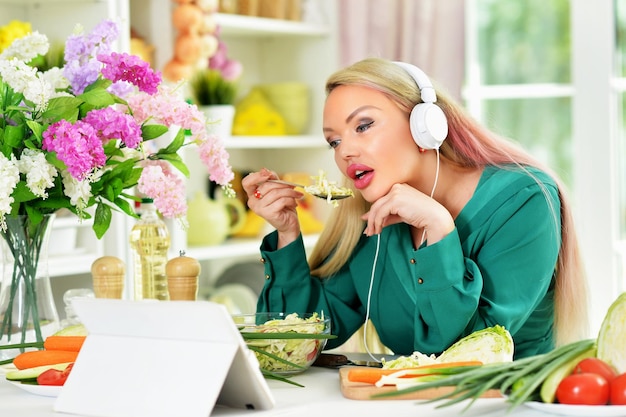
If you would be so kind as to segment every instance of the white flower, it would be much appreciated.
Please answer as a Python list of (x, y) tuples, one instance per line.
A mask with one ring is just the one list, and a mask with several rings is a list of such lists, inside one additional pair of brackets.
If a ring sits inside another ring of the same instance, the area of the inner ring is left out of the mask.
[(47, 36), (38, 32), (33, 32), (21, 38), (14, 40), (12, 44), (0, 53), (0, 60), (7, 60), (15, 58), (23, 62), (29, 62), (39, 55), (44, 55), (48, 52), (49, 44)]
[(87, 203), (92, 196), (91, 189), (91, 183), (98, 181), (105, 171), (99, 170), (86, 176), (83, 180), (76, 180), (67, 170), (61, 171), (65, 195), (70, 198), (70, 203), (77, 208), (79, 212), (83, 211), (87, 206)]
[(27, 186), (35, 195), (44, 199), (48, 197), (46, 189), (54, 186), (54, 179), (57, 175), (57, 171), (54, 166), (48, 163), (43, 152), (26, 148), (23, 152), (17, 164), (20, 173), (26, 174)]
[(11, 212), (11, 206), (14, 200), (11, 195), (16, 186), (20, 181), (18, 168), (14, 156), (11, 154), (11, 161), (0, 152), (0, 228), (5, 231), (6, 229), (5, 215)]
[[(53, 90), (63, 90), (69, 87), (69, 82), (63, 75), (63, 70), (57, 67), (53, 67), (39, 75), (50, 85)], [(54, 93), (52, 97), (61, 95), (58, 93)], [(69, 93), (63, 93), (62, 95), (69, 96)]]
[(37, 69), (29, 66), (23, 62), (15, 58), (7, 60), (0, 60), (0, 76), (6, 84), (7, 83), (15, 92), (24, 93), (31, 83), (36, 82), (37, 78)]

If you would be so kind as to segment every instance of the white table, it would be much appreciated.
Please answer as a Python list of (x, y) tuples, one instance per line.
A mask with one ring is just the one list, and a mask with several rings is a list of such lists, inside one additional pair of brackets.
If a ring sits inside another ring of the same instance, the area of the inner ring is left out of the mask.
[[(233, 409), (217, 406), (211, 416), (286, 416), (309, 417), (342, 416), (351, 417), (362, 416), (401, 417), (432, 416), (439, 417), (458, 416), (467, 403), (457, 406), (435, 409), (435, 404), (422, 404), (413, 400), (385, 400), (367, 401), (346, 399), (342, 396), (339, 383), (339, 372), (335, 369), (313, 368), (292, 378), (306, 387), (302, 388), (274, 380), (267, 381), (277, 402), (273, 410), (261, 411)], [(10, 417), (32, 417), (69, 416), (68, 414), (56, 413), (52, 411), (55, 398), (35, 395), (24, 391), (12, 385), (2, 377), (0, 381), (0, 415)], [(524, 406), (518, 407), (507, 415), (507, 404), (501, 399), (481, 399), (474, 403), (462, 416), (467, 417), (493, 417), (497, 416), (518, 417), (539, 417), (548, 415)]]

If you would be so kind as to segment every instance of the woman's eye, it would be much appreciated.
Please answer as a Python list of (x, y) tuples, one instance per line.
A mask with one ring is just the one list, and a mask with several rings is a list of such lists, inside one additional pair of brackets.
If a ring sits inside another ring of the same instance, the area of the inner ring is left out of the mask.
[(339, 145), (341, 141), (338, 139), (330, 139), (332, 140), (328, 140), (329, 147), (334, 149), (335, 148)]
[(370, 121), (366, 123), (362, 123), (357, 126), (356, 131), (360, 133), (365, 131), (369, 129), (373, 124), (374, 122), (372, 121)]

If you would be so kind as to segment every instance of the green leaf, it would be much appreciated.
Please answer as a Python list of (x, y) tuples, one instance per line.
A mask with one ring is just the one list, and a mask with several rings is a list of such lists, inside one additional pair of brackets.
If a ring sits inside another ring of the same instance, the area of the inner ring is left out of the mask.
[(162, 125), (158, 124), (145, 124), (141, 126), (142, 136), (145, 141), (151, 140), (161, 136), (169, 130), (167, 126)]
[(21, 180), (16, 186), (16, 187), (11, 195), (14, 199), (17, 206), (19, 203), (26, 202), (34, 200), (38, 197), (30, 190), (25, 181)]
[(24, 137), (24, 130), (22, 126), (17, 126), (7, 125), (4, 130), (3, 137), (4, 143), (14, 148), (19, 148), (22, 144)]
[(109, 201), (114, 202), (117, 197), (123, 190), (123, 184), (122, 180), (118, 177), (114, 177), (106, 183), (103, 190), (104, 191), (104, 195)]
[(129, 203), (126, 199), (117, 197), (114, 202), (125, 214), (132, 216), (135, 216), (135, 213), (134, 206)]
[(46, 161), (55, 167), (59, 170), (63, 170), (67, 169), (67, 168), (64, 162), (58, 159), (56, 152), (47, 152), (45, 155)]
[(78, 121), (79, 107), (83, 102), (79, 98), (62, 96), (54, 98), (49, 101), (48, 107), (42, 116), (53, 121), (66, 120), (71, 123)]
[(98, 203), (95, 213), (93, 226), (92, 227), (98, 239), (102, 238), (110, 226), (111, 221), (112, 217), (112, 212), (109, 206), (103, 203)]
[(154, 155), (155, 159), (167, 160), (176, 168), (187, 177), (189, 177), (190, 173), (188, 168), (179, 155), (175, 153), (173, 154), (164, 154), (158, 153)]
[(179, 130), (173, 141), (165, 148), (158, 151), (156, 155), (171, 154), (175, 154), (183, 145), (185, 140), (184, 131), (183, 129), (179, 129)]
[(77, 97), (87, 103), (96, 108), (103, 108), (111, 105), (116, 103), (116, 102), (112, 94), (102, 88), (95, 88), (85, 92)]
[(108, 79), (104, 78), (98, 78), (96, 81), (89, 85), (85, 88), (83, 93), (87, 93), (93, 91), (91, 90), (101, 89), (106, 90), (112, 83), (112, 81)]
[(42, 143), (43, 139), (43, 133), (45, 130), (42, 124), (35, 121), (29, 120), (27, 120), (26, 123), (29, 128), (32, 132), (34, 137), (38, 140), (38, 144), (37, 148), (41, 148), (40, 144)]

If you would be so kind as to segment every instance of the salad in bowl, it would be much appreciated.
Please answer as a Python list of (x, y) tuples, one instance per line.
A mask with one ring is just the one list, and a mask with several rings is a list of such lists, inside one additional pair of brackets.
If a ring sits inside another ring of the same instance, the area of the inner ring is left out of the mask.
[(326, 340), (335, 337), (330, 334), (330, 319), (316, 313), (299, 314), (295, 313), (255, 313), (233, 315), (234, 320), (249, 348), (254, 351), (262, 371), (266, 376), (276, 375), (281, 376), (298, 374), (308, 369), (317, 358), (326, 345)]

